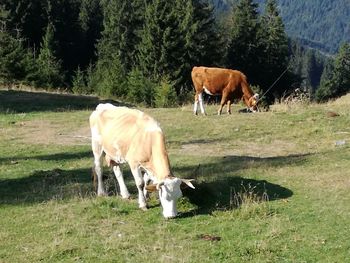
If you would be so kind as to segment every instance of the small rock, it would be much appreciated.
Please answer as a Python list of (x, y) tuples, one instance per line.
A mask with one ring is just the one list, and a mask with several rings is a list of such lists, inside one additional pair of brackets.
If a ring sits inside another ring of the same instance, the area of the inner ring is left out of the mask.
[(335, 142), (335, 145), (338, 146), (342, 146), (346, 144), (346, 141), (344, 140), (339, 140)]

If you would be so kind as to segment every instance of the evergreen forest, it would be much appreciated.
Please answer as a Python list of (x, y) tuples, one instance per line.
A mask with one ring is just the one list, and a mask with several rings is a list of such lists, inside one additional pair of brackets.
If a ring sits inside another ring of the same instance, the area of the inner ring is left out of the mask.
[[(297, 0), (277, 0), (277, 6), (279, 11), (285, 25), (285, 29), (288, 36), (294, 39), (297, 39), (305, 46), (319, 50), (323, 53), (334, 55), (338, 50), (341, 44), (350, 41), (350, 1), (346, 0), (315, 0), (311, 1)], [(212, 0), (218, 14), (229, 11), (232, 7), (240, 1), (237, 0)], [(263, 11), (266, 0), (255, 0), (259, 5), (259, 12)]]
[(283, 98), (290, 92), (298, 88), (305, 90), (313, 100), (323, 101), (343, 95), (350, 90), (350, 42), (343, 42), (333, 56), (326, 56), (316, 50), (305, 47), (302, 38), (288, 38), (286, 31), (276, 0), (268, 0), (259, 6), (258, 1), (248, 0), (239, 0), (224, 12), (219, 13), (212, 1), (198, 0), (49, 0), (2, 0), (0, 7), (0, 82), (2, 86), (24, 85), (51, 90), (61, 89), (80, 94), (95, 94), (106, 97), (114, 97), (128, 101), (154, 107), (168, 107), (186, 102), (194, 95), (190, 75), (192, 67), (198, 65), (230, 68), (240, 70), (246, 74), (254, 90), (265, 95), (263, 99), (267, 104)]

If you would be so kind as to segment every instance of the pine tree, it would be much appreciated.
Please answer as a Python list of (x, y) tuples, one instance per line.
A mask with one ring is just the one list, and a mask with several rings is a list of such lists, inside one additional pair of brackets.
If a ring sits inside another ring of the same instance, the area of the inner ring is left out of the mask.
[[(266, 4), (265, 11), (260, 20), (261, 25), (258, 29), (258, 43), (260, 52), (258, 54), (256, 63), (258, 68), (256, 72), (260, 87), (264, 90), (267, 90), (270, 86), (288, 67), (288, 40), (282, 19), (279, 15), (276, 0), (268, 0)], [(272, 102), (275, 96), (280, 97), (286, 89), (284, 81), (280, 81), (268, 92), (268, 101)]]
[[(219, 34), (218, 25), (216, 22), (213, 9), (206, 1), (196, 1), (178, 0), (179, 11), (178, 18), (180, 22), (181, 35), (184, 39), (183, 53), (181, 54), (183, 63), (182, 63), (180, 72), (182, 76), (189, 76), (193, 66), (203, 65), (208, 66), (218, 66), (224, 64), (225, 46)], [(184, 79), (179, 83), (189, 87), (190, 78), (182, 78)]]
[(47, 0), (46, 12), (47, 18), (52, 25), (55, 31), (53, 37), (55, 44), (56, 42), (55, 50), (55, 54), (61, 61), (62, 66), (64, 69), (65, 82), (69, 82), (76, 69), (80, 64), (80, 61), (87, 55), (83, 53), (83, 41), (82, 32), (79, 21), (80, 4), (81, 0)]
[(95, 69), (91, 78), (93, 81), (89, 83), (94, 85), (92, 89), (100, 95), (107, 96), (111, 96), (126, 97), (128, 91), (127, 90), (125, 85), (126, 79), (126, 73), (123, 69), (119, 55), (115, 51), (108, 58), (99, 59), (96, 65)]
[(257, 10), (258, 6), (253, 0), (240, 0), (238, 4), (233, 9), (231, 25), (232, 30), (230, 34), (230, 43), (228, 49), (227, 60), (227, 66), (230, 68), (242, 71), (248, 76), (250, 82), (255, 83), (258, 81), (257, 76), (258, 67), (256, 65), (258, 54), (259, 52), (257, 35), (259, 27), (258, 12)]
[(327, 76), (326, 75), (329, 69), (324, 74), (322, 77), (321, 84), (319, 88), (316, 92), (316, 99), (319, 101), (325, 101), (329, 99), (338, 97), (344, 95), (350, 91), (350, 44), (346, 43), (341, 46), (332, 66), (333, 70), (332, 73)]
[(168, 74), (173, 81), (178, 80), (179, 76), (179, 71), (177, 67), (181, 62), (181, 55), (180, 47), (185, 46), (179, 30), (179, 22), (176, 16), (176, 3), (172, 1), (158, 0), (154, 0), (146, 7), (144, 26), (141, 35), (141, 41), (138, 47), (138, 63), (143, 73), (155, 81), (158, 82), (164, 74)]
[(49, 22), (46, 29), (46, 33), (43, 38), (40, 50), (40, 53), (37, 60), (38, 68), (36, 79), (36, 85), (40, 87), (49, 88), (55, 88), (61, 86), (63, 83), (63, 77), (61, 73), (61, 62), (57, 59), (55, 55), (54, 34), (54, 29), (53, 25)]
[(72, 85), (72, 90), (74, 93), (81, 94), (85, 94), (87, 90), (86, 77), (84, 71), (81, 70), (79, 66), (75, 72), (75, 75), (73, 76)]
[(154, 92), (156, 85), (156, 83), (152, 82), (149, 78), (145, 77), (142, 72), (138, 68), (134, 68), (128, 75), (127, 80), (128, 91), (127, 98), (130, 102), (135, 103), (141, 103), (145, 105), (146, 106), (154, 106)]
[(103, 25), (104, 27), (102, 34), (102, 38), (98, 45), (99, 59), (107, 58), (112, 53), (117, 53), (124, 71), (128, 73), (135, 64), (135, 54), (136, 46), (140, 40), (137, 32), (141, 30), (143, 22), (143, 13), (144, 7), (143, 0), (130, 1), (126, 0), (104, 0), (102, 3), (104, 15)]
[(79, 20), (81, 29), (82, 39), (82, 47), (84, 55), (79, 62), (79, 64), (83, 69), (89, 67), (90, 63), (95, 63), (97, 59), (96, 52), (96, 48), (97, 42), (101, 37), (103, 18), (101, 2), (100, 0), (82, 0), (79, 13)]
[(320, 82), (321, 75), (324, 68), (325, 58), (322, 58), (317, 52), (317, 51), (310, 49), (306, 50), (304, 65), (305, 70), (304, 70), (306, 75), (305, 78), (305, 89), (309, 91), (312, 96), (315, 92), (316, 88), (319, 86)]
[(33, 58), (30, 50), (23, 47), (23, 39), (21, 36), (19, 31), (15, 32), (16, 35), (14, 37), (7, 29), (7, 25), (9, 17), (10, 12), (2, 5), (0, 7), (0, 82), (6, 84), (10, 84), (21, 81), (21, 82), (25, 82), (27, 77), (30, 73), (34, 64)]
[(127, 80), (126, 76), (135, 63), (135, 49), (139, 39), (137, 35), (140, 26), (139, 24), (142, 19), (140, 16), (140, 12), (142, 12), (141, 1), (114, 0), (104, 0), (102, 3), (104, 19), (103, 20), (103, 27), (102, 36), (97, 46), (97, 52), (98, 58), (94, 73), (93, 82), (97, 84), (94, 88), (98, 93), (105, 95), (114, 95), (126, 97), (128, 92), (127, 88), (124, 84)]
[(220, 38), (216, 29), (215, 19), (212, 8), (205, 1), (191, 0), (193, 1), (179, 0), (174, 1), (156, 0), (151, 0), (147, 6), (145, 14), (145, 21), (143, 29), (141, 33), (141, 41), (138, 47), (138, 63), (140, 68), (144, 74), (159, 83), (161, 79), (167, 76), (175, 89), (178, 95), (185, 90), (192, 90), (191, 84), (190, 73), (193, 66), (198, 65), (217, 65), (223, 55), (224, 48), (220, 49)]
[(45, 33), (45, 27), (47, 23), (47, 19), (45, 9), (45, 5), (48, 0), (1, 0), (1, 2), (8, 11), (9, 13), (7, 25), (8, 25), (8, 29), (17, 29), (21, 31), (22, 38), (26, 40), (26, 46), (29, 45), (29, 47), (34, 48), (39, 47), (43, 36)]

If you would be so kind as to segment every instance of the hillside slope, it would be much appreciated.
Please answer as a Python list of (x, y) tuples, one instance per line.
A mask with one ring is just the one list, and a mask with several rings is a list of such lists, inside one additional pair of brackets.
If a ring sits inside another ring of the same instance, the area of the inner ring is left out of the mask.
[[(292, 38), (301, 40), (304, 45), (314, 48), (324, 52), (333, 54), (337, 52), (340, 44), (344, 42), (350, 42), (350, 0), (316, 0), (312, 1), (296, 0), (278, 0), (280, 12), (285, 24), (287, 34)], [(236, 3), (238, 0), (212, 0), (218, 12), (228, 10), (232, 3)], [(262, 10), (263, 10), (266, 0), (256, 0)]]

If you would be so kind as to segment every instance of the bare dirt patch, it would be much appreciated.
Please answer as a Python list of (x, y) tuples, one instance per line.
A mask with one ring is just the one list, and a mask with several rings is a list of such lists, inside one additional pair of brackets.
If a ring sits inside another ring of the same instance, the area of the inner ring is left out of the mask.
[(269, 143), (261, 142), (238, 142), (233, 145), (228, 145), (223, 142), (203, 143), (187, 143), (182, 145), (180, 151), (181, 154), (190, 155), (198, 155), (217, 156), (240, 155), (252, 156), (263, 157), (269, 157), (285, 155), (290, 154), (294, 154), (298, 152), (297, 145), (293, 143), (280, 140), (275, 140)]
[(26, 144), (45, 144), (68, 145), (88, 145), (90, 142), (90, 133), (88, 125), (81, 127), (65, 127), (58, 123), (54, 123), (48, 120), (34, 120), (32, 121), (26, 121), (15, 123), (13, 129), (13, 137)]

